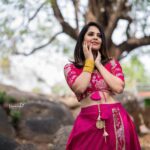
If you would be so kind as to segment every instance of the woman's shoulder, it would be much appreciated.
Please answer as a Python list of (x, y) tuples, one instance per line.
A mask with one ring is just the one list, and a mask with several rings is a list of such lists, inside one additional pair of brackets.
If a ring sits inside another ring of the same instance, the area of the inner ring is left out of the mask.
[(66, 68), (70, 67), (74, 64), (69, 62), (65, 64), (64, 67), (65, 68)]
[(114, 58), (112, 58), (104, 65), (109, 65), (113, 67), (114, 67), (119, 64), (120, 64), (118, 60)]
[(71, 77), (72, 76), (76, 77), (75, 76), (80, 74), (82, 70), (77, 68), (76, 67), (72, 62), (65, 64), (64, 68), (64, 72), (65, 76), (69, 76), (68, 75)]
[(111, 58), (104, 66), (109, 70), (110, 70), (114, 69), (118, 67), (121, 68), (121, 66), (118, 60), (114, 58)]
[(68, 68), (78, 70), (79, 70), (83, 67), (78, 67), (78, 66), (74, 64), (76, 63), (71, 62), (67, 62), (69, 63), (65, 64), (64, 69)]
[(64, 69), (71, 68), (75, 68), (75, 65), (71, 62), (69, 62), (64, 65)]

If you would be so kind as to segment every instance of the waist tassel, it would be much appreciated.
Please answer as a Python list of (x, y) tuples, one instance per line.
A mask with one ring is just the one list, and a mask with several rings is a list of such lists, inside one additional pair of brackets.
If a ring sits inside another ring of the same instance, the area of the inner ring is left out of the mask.
[(103, 135), (105, 139), (105, 143), (106, 141), (106, 137), (109, 135), (107, 131), (106, 132), (105, 121), (104, 124), (104, 130)]
[[(105, 139), (105, 143), (106, 141), (106, 137), (109, 135), (107, 131), (106, 132), (106, 128), (105, 121), (100, 119), (102, 118), (101, 117), (100, 112), (101, 114), (100, 109), (100, 103), (98, 106), (98, 117), (96, 122), (96, 126), (98, 129), (102, 129), (103, 128), (104, 129), (103, 136)], [(103, 94), (106, 102), (106, 99), (104, 93)]]

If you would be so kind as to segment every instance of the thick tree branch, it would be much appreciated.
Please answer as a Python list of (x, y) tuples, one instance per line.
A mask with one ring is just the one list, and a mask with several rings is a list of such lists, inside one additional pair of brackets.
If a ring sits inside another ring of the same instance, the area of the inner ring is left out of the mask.
[(118, 19), (119, 19), (119, 15), (118, 12), (114, 12), (116, 13), (112, 13), (109, 18), (109, 22), (107, 27), (105, 31), (105, 32), (107, 39), (110, 38), (111, 38), (111, 36), (114, 30), (117, 25)]
[(144, 37), (140, 39), (135, 38), (131, 38), (119, 45), (118, 47), (121, 51), (121, 53), (125, 51), (129, 52), (128, 53), (132, 51), (134, 49), (141, 46), (148, 45), (150, 44), (150, 36), (145, 36), (147, 37)]
[[(110, 56), (120, 60), (121, 59), (125, 57), (133, 50), (141, 46), (145, 46), (150, 44), (150, 36), (145, 36), (147, 37), (144, 37), (140, 39), (133, 37), (135, 38), (131, 38), (124, 42), (119, 45), (115, 45), (113, 42), (110, 48), (109, 54)], [(124, 52), (128, 53), (127, 54), (123, 56), (122, 53)]]
[(96, 0), (89, 0), (88, 3), (88, 9), (86, 13), (86, 22), (91, 21), (96, 21), (103, 25), (105, 31), (108, 47), (111, 47), (112, 43), (111, 37), (112, 39), (112, 34), (117, 25), (118, 21), (121, 16), (125, 18), (124, 13), (126, 14), (127, 11), (129, 11), (130, 7), (131, 6), (127, 5), (127, 0), (116, 0), (116, 2), (115, 2), (108, 0), (100, 0), (102, 1)]
[(97, 15), (99, 14), (100, 16), (99, 12), (100, 13), (98, 8), (98, 4), (97, 0), (91, 0), (93, 1), (89, 0), (88, 3), (88, 8), (85, 14), (85, 19), (86, 23), (90, 21), (97, 21), (97, 18), (99, 18)]
[(74, 39), (76, 40), (77, 38), (77, 32), (75, 28), (74, 30), (73, 26), (72, 28), (70, 24), (65, 21), (63, 16), (61, 12), (57, 3), (57, 0), (52, 0), (51, 4), (52, 6), (53, 11), (55, 16), (61, 25), (63, 30), (63, 32), (64, 32), (70, 36)]
[(129, 33), (131, 22), (132, 24), (132, 19), (128, 19), (128, 25), (126, 31), (126, 35), (129, 40), (130, 37), (130, 33)]
[(114, 5), (112, 2), (112, 9), (109, 11), (108, 9), (109, 15), (109, 21), (107, 27), (105, 31), (106, 33), (106, 37), (108, 41), (108, 45), (109, 44), (111, 43), (111, 36), (113, 32), (117, 25), (119, 18), (123, 17), (127, 19), (127, 16), (123, 15), (127, 13), (127, 10), (128, 12), (130, 8), (131, 7), (126, 5), (127, 0), (118, 0), (115, 6)]
[(106, 29), (105, 27), (105, 31), (108, 47), (111, 47), (113, 43), (112, 42), (112, 34), (114, 30), (117, 26), (119, 19), (124, 19), (132, 21), (131, 20), (131, 19), (128, 15), (127, 17), (127, 13), (130, 9), (131, 11), (131, 5), (127, 4), (127, 0), (117, 0), (116, 4), (115, 2), (111, 2), (111, 4), (108, 8), (106, 5), (106, 10), (108, 15), (106, 16), (108, 16), (108, 20), (109, 20)]
[(33, 49), (30, 53), (26, 53), (14, 52), (13, 54), (17, 55), (21, 55), (28, 56), (36, 52), (37, 51), (38, 51), (47, 46), (52, 42), (53, 42), (58, 35), (64, 32), (61, 32), (63, 31), (59, 32), (52, 36), (50, 40), (44, 44)]
[(79, 34), (79, 28), (78, 15), (79, 7), (78, 9), (79, 4), (79, 0), (72, 0), (74, 7), (75, 12), (75, 16), (76, 28), (76, 29)]
[(47, 2), (43, 2), (35, 12), (32, 17), (31, 16), (28, 20), (28, 23), (34, 19), (37, 15), (41, 9), (46, 3)]

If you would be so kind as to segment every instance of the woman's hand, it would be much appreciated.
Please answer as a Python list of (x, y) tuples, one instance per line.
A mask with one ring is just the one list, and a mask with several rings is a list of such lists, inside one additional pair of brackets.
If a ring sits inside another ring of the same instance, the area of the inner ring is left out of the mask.
[(92, 43), (89, 47), (89, 49), (86, 41), (85, 43), (84, 41), (83, 46), (83, 51), (85, 58), (85, 59), (89, 59), (94, 60), (94, 58), (92, 52)]
[(97, 56), (95, 60), (95, 65), (96, 67), (101, 64), (101, 55), (99, 51), (98, 52)]

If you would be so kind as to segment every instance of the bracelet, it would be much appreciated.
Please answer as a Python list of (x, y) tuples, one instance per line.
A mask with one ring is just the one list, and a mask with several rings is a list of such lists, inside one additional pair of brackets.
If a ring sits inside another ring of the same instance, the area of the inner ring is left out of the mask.
[(86, 72), (92, 73), (94, 69), (94, 60), (90, 59), (86, 59), (85, 61), (85, 65), (84, 66), (83, 71)]

